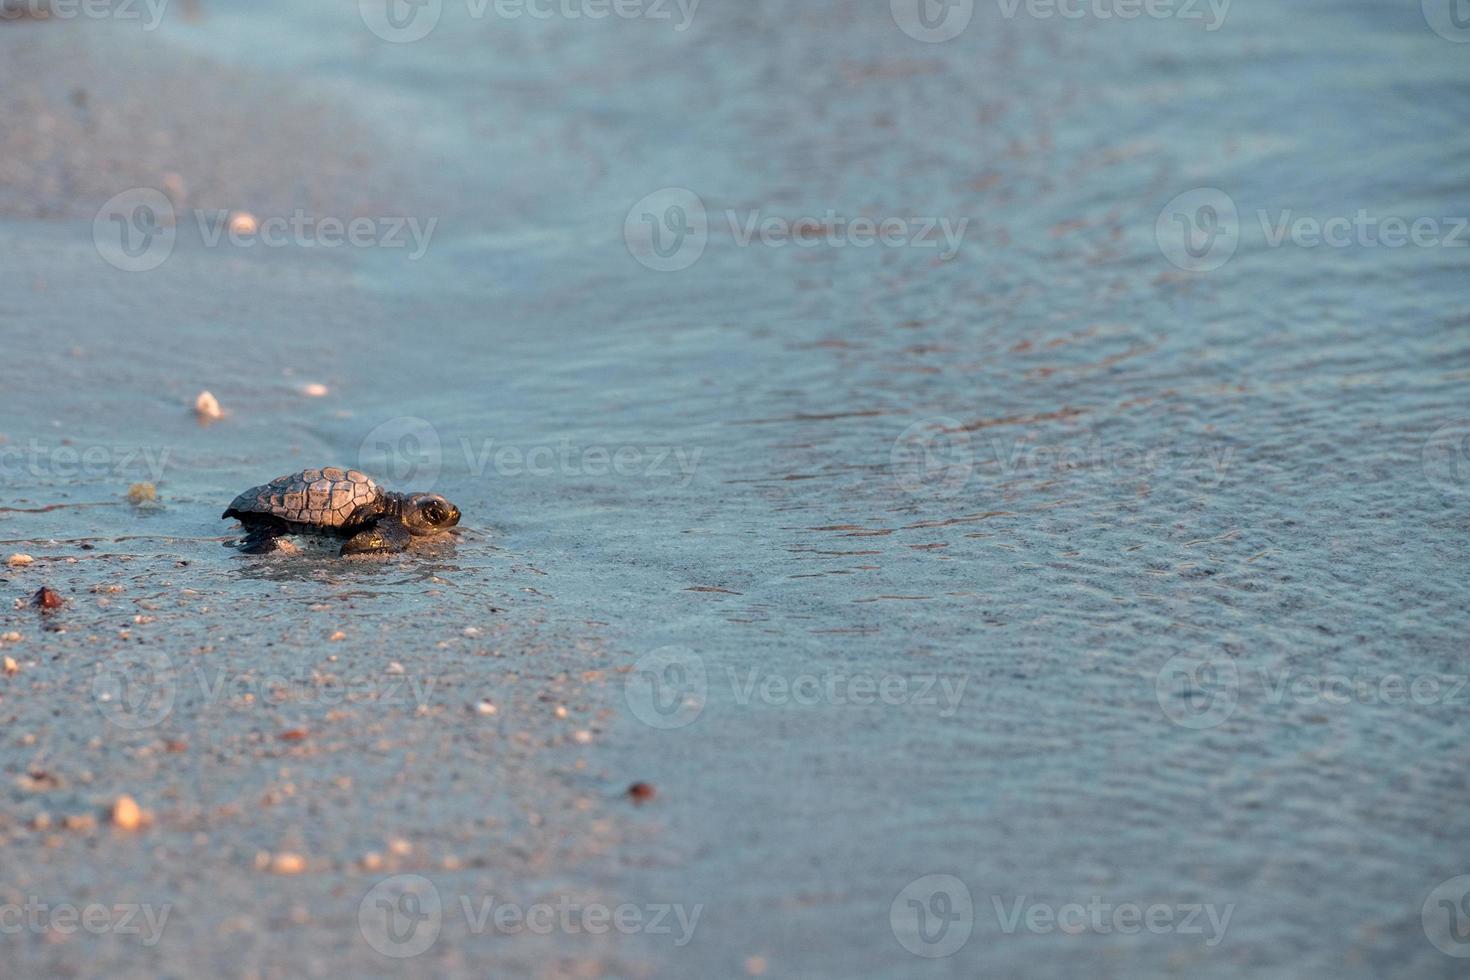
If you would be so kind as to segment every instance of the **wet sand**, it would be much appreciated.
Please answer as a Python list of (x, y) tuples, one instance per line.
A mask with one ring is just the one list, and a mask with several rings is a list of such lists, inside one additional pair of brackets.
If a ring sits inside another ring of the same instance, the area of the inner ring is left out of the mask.
[[(1243, 211), (1457, 213), (1459, 131), (1425, 99), (1456, 72), (1455, 49), (1419, 24), (1313, 4), (1309, 13), (1236, 10), (1218, 33), (1171, 23), (1065, 24), (981, 12), (962, 39), (934, 46), (907, 38), (888, 13), (821, 4), (702, 10), (686, 33), (662, 23), (447, 19), (422, 43), (380, 43), (346, 3), (302, 11), (267, 3), (141, 32), (110, 22), (0, 24), (0, 57), (24, 70), (2, 109), (5, 382), (0, 391), (0, 552), (36, 559), (0, 572), (12, 599), (54, 587), (64, 609), (1, 609), (3, 760), (1, 904), (141, 905), (168, 916), (153, 944), (117, 929), (24, 928), (4, 939), (17, 975), (461, 976), (1382, 975), (1455, 976), (1420, 916), (1434, 887), (1464, 873), (1464, 711), (1447, 686), (1463, 673), (1465, 490), (1422, 453), (1465, 406), (1464, 263), (1452, 250), (1270, 250), (1254, 240), (1209, 274), (1177, 269), (1154, 238), (1160, 208), (1191, 187), (1224, 186)], [(236, 554), (221, 509), (239, 490), (296, 468), (359, 465), (399, 489), (436, 489), (462, 508), (467, 532), (401, 558), (343, 563), (314, 551), (257, 561)], [(426, 250), (208, 245), (191, 209), (439, 221)], [(866, 215), (967, 219), (961, 248), (774, 247), (737, 241), (749, 216), (811, 219), (812, 238)], [(92, 219), (112, 196), (136, 187), (172, 190), (178, 242), (156, 269), (124, 273), (104, 261)], [(668, 186), (696, 191), (712, 221), (707, 251), (688, 269), (660, 273), (623, 233), (635, 201)], [(1005, 926), (1009, 909), (1092, 903), (1230, 910), (1224, 934)], [(970, 938), (946, 957), (905, 931), (906, 896), (938, 915), (926, 875), (950, 875), (971, 899)], [(1272, 685), (1322, 676), (1447, 678), (1436, 698), (1333, 704)], [(1169, 673), (1179, 655), (1233, 671), (1227, 714)], [(487, 904), (582, 910), (544, 931), (475, 917)], [(436, 933), (385, 934), (382, 905), (412, 922), (434, 896)], [(135, 831), (110, 826), (108, 808), (127, 793), (149, 818)], [(643, 915), (636, 928), (586, 928), (589, 907)], [(219, 396), (226, 418), (201, 427), (188, 407), (203, 388)], [(1303, 36), (1308, 15), (1331, 22), (1333, 45)], [(156, 506), (125, 500), (144, 481), (157, 484)]]

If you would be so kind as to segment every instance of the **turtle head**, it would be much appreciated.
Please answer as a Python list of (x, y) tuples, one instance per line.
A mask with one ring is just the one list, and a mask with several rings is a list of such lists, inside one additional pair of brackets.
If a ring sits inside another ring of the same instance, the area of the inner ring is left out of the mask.
[(402, 510), (403, 522), (414, 536), (425, 536), (441, 533), (458, 524), (461, 517), (459, 509), (444, 498), (436, 494), (422, 493), (410, 495), (405, 499)]

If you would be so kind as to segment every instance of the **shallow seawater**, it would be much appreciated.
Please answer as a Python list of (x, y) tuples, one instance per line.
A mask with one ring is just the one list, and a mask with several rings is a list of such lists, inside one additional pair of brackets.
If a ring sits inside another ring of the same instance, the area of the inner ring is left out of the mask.
[[(390, 45), (366, 30), (355, 3), (203, 5), (149, 34), (114, 22), (3, 24), (3, 56), (28, 69), (3, 119), (16, 138), (4, 181), (0, 542), (38, 561), (0, 574), (17, 599), (47, 582), (71, 600), (62, 612), (4, 611), (20, 673), (0, 680), (7, 861), (0, 899), (169, 904), (175, 923), (154, 946), (119, 937), (19, 935), (15, 960), (26, 973), (357, 975), (871, 976), (1456, 975), (1457, 961), (1431, 943), (1436, 886), (1470, 871), (1465, 850), (1466, 499), (1467, 259), (1453, 228), (1470, 211), (1464, 47), (1433, 33), (1415, 5), (1232, 5), (1218, 30), (1192, 19), (1040, 19), (985, 3), (948, 43), (914, 41), (883, 3), (700, 4), (691, 18), (511, 19), (450, 2), (426, 39)], [(246, 559), (218, 514), (241, 488), (322, 464), (362, 467), (396, 489), (435, 489), (463, 509), (465, 532), (402, 557), (342, 562), (318, 552)], [(415, 247), (211, 246), (192, 208), (435, 221), (418, 257)], [(129, 274), (102, 261), (91, 218), (111, 195), (164, 180), (185, 181), (174, 250), (158, 268)], [(358, 915), (375, 884), (400, 873), (426, 878), (442, 902), (439, 940), (411, 959), (382, 955)], [(470, 915), (484, 902), (670, 909), (672, 929), (494, 928)], [(1282, 224), (1356, 217), (1434, 219), (1438, 245), (1310, 245)], [(126, 728), (104, 683), (121, 668), (156, 668), (174, 699), (159, 721)], [(155, 814), (145, 833), (46, 829), (125, 791)], [(859, 219), (901, 219), (894, 244), (860, 244)], [(1118, 927), (1118, 908), (1164, 908), (1172, 927)], [(227, 417), (202, 427), (188, 409), (201, 388), (217, 394)], [(303, 853), (306, 874), (271, 875), (269, 854)], [(157, 507), (123, 499), (141, 481), (158, 485)], [(638, 779), (659, 790), (643, 807), (621, 796)], [(1230, 204), (1239, 242), (1209, 236)]]

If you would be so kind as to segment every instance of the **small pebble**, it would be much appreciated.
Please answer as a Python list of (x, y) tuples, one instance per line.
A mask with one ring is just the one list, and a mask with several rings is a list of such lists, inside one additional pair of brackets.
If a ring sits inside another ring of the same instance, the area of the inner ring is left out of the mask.
[(19, 668), (17, 662), (9, 656), (3, 657), (3, 671), (6, 676), (13, 676), (18, 672)]
[(389, 664), (387, 668), (387, 673), (391, 675), (401, 675), (405, 673), (405, 670), (401, 663), (394, 661)]
[(7, 632), (0, 635), (0, 641), (11, 643), (17, 643), (22, 642), (23, 638), (22, 634), (18, 632)]
[(574, 740), (579, 744), (590, 744), (592, 740), (592, 733), (588, 730), (579, 730), (573, 733)]
[(130, 502), (136, 505), (157, 501), (157, 490), (154, 484), (145, 482), (133, 484), (130, 488), (127, 496)]
[(128, 795), (122, 795), (115, 802), (112, 809), (112, 823), (120, 829), (128, 831), (136, 830), (143, 822), (142, 812), (136, 801)]
[(633, 783), (627, 790), (627, 795), (635, 802), (640, 803), (652, 800), (656, 795), (656, 788), (651, 784), (642, 781)]
[(559, 719), (565, 719), (568, 714), (567, 709), (563, 706), (557, 706), (554, 711), (555, 716)]
[(760, 976), (764, 975), (767, 969), (767, 963), (764, 957), (758, 956), (749, 956), (745, 962), (745, 969), (748, 975), (753, 976)]
[(194, 406), (194, 410), (201, 422), (211, 422), (223, 418), (224, 413), (216, 397), (210, 392), (206, 390), (201, 392), (197, 397)]
[(254, 235), (258, 229), (258, 222), (254, 215), (246, 211), (236, 211), (231, 214), (229, 222), (229, 230), (232, 235)]
[(32, 556), (21, 553), (11, 554), (8, 560), (8, 564), (13, 567), (24, 567), (33, 564), (35, 560)]
[(498, 710), (496, 705), (486, 700), (482, 700), (476, 706), (476, 711), (482, 715), (492, 715), (496, 714)]
[(348, 635), (343, 631), (339, 630), (332, 633), (329, 637), (329, 641), (335, 642), (345, 640)]
[(396, 838), (388, 842), (388, 847), (391, 853), (398, 857), (406, 856), (412, 852), (412, 844), (404, 838)]
[(324, 397), (329, 393), (329, 389), (325, 385), (318, 383), (309, 383), (302, 387), (302, 393), (309, 397)]
[(362, 857), (361, 864), (365, 871), (379, 871), (383, 866), (383, 859), (382, 855), (376, 852), (369, 852)]
[(305, 859), (300, 855), (292, 852), (280, 852), (270, 856), (268, 867), (272, 873), (280, 875), (293, 875), (302, 873), (305, 869), (306, 865)]
[(65, 603), (63, 598), (51, 588), (42, 586), (31, 598), (31, 604), (45, 611), (55, 610), (63, 607)]

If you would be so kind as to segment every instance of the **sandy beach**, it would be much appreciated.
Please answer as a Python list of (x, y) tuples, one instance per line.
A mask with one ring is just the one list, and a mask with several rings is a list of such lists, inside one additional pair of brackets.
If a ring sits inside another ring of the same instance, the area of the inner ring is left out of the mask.
[[(37, 4), (0, 19), (0, 227), (4, 377), (0, 385), (0, 975), (22, 977), (827, 977), (1460, 976), (1470, 947), (1465, 763), (1470, 464), (1463, 127), (1450, 110), (1468, 49), (1438, 9), (1162, 3), (1152, 16), (1047, 15), (1034, 4), (839, 3), (399, 4)], [(327, 466), (356, 467), (393, 490), (439, 492), (463, 511), (462, 526), (399, 555), (345, 560), (310, 539), (288, 554), (243, 556), (223, 509), (238, 492), (286, 473)]]

